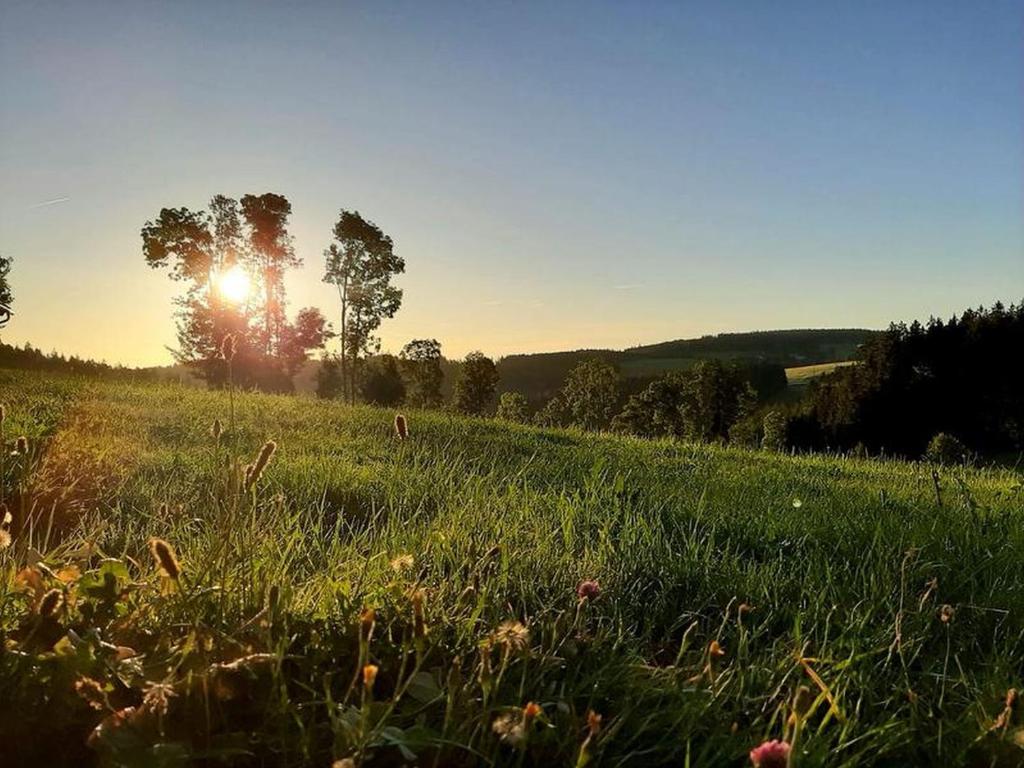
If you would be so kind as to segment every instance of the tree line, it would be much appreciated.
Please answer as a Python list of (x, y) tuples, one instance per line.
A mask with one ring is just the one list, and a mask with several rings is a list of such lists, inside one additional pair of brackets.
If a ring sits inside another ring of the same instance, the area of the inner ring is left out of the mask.
[(836, 450), (918, 457), (928, 452), (947, 453), (952, 445), (955, 452), (988, 456), (1019, 453), (1024, 447), (1024, 302), (1007, 307), (998, 302), (990, 308), (969, 309), (945, 321), (933, 317), (926, 323), (895, 323), (862, 347), (857, 365), (841, 368), (813, 383), (808, 398), (788, 409), (786, 429), (789, 443), (800, 450)]

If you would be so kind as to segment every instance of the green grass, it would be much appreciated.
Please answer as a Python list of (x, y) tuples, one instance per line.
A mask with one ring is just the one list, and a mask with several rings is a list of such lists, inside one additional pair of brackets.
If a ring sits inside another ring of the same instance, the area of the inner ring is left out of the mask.
[[(3, 486), (16, 515), (14, 544), (0, 554), (0, 734), (14, 765), (320, 765), (351, 756), (360, 765), (577, 765), (590, 709), (603, 715), (603, 728), (584, 750), (591, 766), (744, 765), (748, 750), (767, 738), (796, 737), (796, 766), (1021, 765), (1021, 711), (1006, 728), (989, 733), (1009, 687), (1021, 687), (1024, 664), (1024, 497), (1019, 474), (988, 470), (942, 470), (936, 484), (927, 465), (774, 454), (524, 427), (411, 411), (409, 441), (394, 438), (391, 411), (248, 393), (236, 398), (238, 429), (216, 448), (208, 430), (215, 417), (229, 422), (228, 394), (173, 386), (125, 386), (0, 372), (0, 401), (8, 403), (7, 445), (23, 431), (32, 437), (32, 457), (7, 457)], [(250, 462), (266, 439), (277, 441), (277, 453), (253, 493), (237, 492), (224, 462), (237, 440), (238, 455)], [(518, 746), (501, 741), (491, 726), (533, 701), (544, 709)], [(145, 544), (154, 535), (175, 546), (184, 568), (180, 582), (160, 577)], [(507, 619), (526, 623), (530, 639), (523, 650), (503, 650), (492, 634)], [(96, 711), (73, 689), (80, 677), (97, 680), (105, 691)], [(790, 704), (801, 685), (815, 697), (794, 735)], [(425, 589), (427, 635), (416, 637), (411, 594)], [(39, 615), (38, 595), (59, 587), (65, 599), (52, 617)], [(142, 693), (155, 681), (171, 686), (166, 714)], [(580, 604), (575, 589), (583, 578), (600, 582), (601, 596)], [(367, 660), (380, 667), (371, 695), (358, 679)], [(376, 609), (374, 635), (362, 643), (360, 611)], [(391, 566), (405, 553), (414, 559), (409, 569)], [(954, 610), (951, 622), (939, 618), (943, 604)], [(713, 640), (726, 654), (711, 658)]]
[(811, 380), (832, 372), (837, 368), (856, 364), (856, 361), (842, 361), (838, 362), (834, 362), (787, 368), (786, 373), (787, 379), (790, 386), (804, 386)]

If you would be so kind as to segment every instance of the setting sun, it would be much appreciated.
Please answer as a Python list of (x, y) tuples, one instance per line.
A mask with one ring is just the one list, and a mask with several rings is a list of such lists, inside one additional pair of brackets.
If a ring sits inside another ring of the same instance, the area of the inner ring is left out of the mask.
[(222, 297), (233, 303), (242, 303), (248, 296), (251, 289), (251, 283), (248, 273), (239, 265), (235, 265), (217, 278), (217, 288)]

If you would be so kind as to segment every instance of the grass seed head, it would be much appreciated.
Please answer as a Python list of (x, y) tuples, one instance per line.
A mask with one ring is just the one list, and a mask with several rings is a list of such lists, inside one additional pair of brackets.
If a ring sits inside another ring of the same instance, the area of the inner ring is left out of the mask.
[(397, 438), (403, 441), (408, 438), (408, 426), (406, 417), (402, 414), (396, 414), (394, 421), (394, 427)]
[(6, 420), (6, 407), (4, 404), (0, 404), (0, 427), (2, 427)]
[(180, 565), (173, 549), (169, 543), (162, 539), (154, 537), (150, 539), (149, 544), (150, 550), (157, 565), (167, 577), (176, 580), (180, 577), (181, 571)]
[(412, 594), (411, 599), (413, 611), (414, 637), (418, 640), (422, 640), (427, 635), (427, 628), (425, 618), (425, 590), (421, 589), (416, 589)]
[(360, 614), (360, 638), (363, 643), (368, 642), (372, 634), (375, 625), (376, 617), (376, 611), (372, 608), (364, 608)]
[(410, 569), (414, 566), (415, 561), (413, 556), (410, 554), (400, 554), (390, 561), (390, 566), (395, 573), (400, 573)]
[(245, 484), (247, 489), (250, 488), (258, 482), (276, 451), (277, 445), (273, 440), (269, 440), (263, 446), (255, 462), (247, 468)]
[(45, 593), (40, 602), (39, 609), (39, 613), (42, 618), (50, 618), (54, 616), (60, 608), (63, 597), (62, 591), (58, 588), (54, 588)]
[(215, 418), (215, 419), (211, 428), (211, 436), (218, 441), (223, 432), (222, 424), (219, 418)]

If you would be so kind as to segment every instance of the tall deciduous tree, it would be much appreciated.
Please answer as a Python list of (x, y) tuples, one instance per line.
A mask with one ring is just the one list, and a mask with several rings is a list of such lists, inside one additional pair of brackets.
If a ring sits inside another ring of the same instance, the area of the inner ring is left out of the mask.
[(260, 195), (246, 195), (241, 198), (241, 214), (248, 226), (249, 255), (260, 281), (263, 320), (259, 333), (264, 355), (271, 357), (281, 355), (285, 332), (285, 299), (284, 276), (289, 268), (301, 265), (301, 260), (294, 254), (292, 239), (287, 230), (288, 218), (291, 213), (291, 203), (283, 196), (272, 193), (267, 193)]
[(442, 401), (441, 385), (444, 375), (441, 366), (441, 345), (436, 339), (417, 339), (409, 342), (403, 349), (400, 356), (400, 367), (406, 386), (406, 401), (411, 405), (417, 407), (438, 407)]
[(483, 414), (493, 402), (499, 377), (494, 361), (479, 351), (468, 353), (462, 364), (460, 374), (455, 384), (453, 401), (456, 409), (464, 413), (476, 415)]
[[(273, 389), (289, 389), (290, 379), (312, 349), (322, 347), (330, 331), (320, 311), (309, 308), (301, 311), (294, 326), (285, 320), (283, 278), (286, 269), (299, 263), (292, 252), (286, 226), (290, 203), (279, 195), (244, 196), (241, 206), (236, 200), (219, 195), (212, 198), (208, 211), (192, 211), (186, 208), (165, 208), (142, 228), (143, 256), (149, 267), (168, 270), (171, 279), (185, 284), (185, 293), (176, 299), (179, 348), (173, 352), (177, 361), (194, 367), (210, 385), (221, 385), (225, 373), (218, 354), (225, 335), (235, 335), (237, 351), (233, 367), (239, 383)], [(245, 270), (255, 289), (241, 303), (227, 299), (218, 288), (217, 279), (236, 266)]]
[(323, 280), (336, 286), (341, 304), (340, 364), (347, 382), (349, 397), (354, 402), (360, 359), (379, 349), (379, 341), (375, 334), (384, 318), (392, 318), (401, 306), (402, 291), (391, 284), (392, 278), (405, 270), (405, 261), (395, 254), (392, 239), (373, 223), (365, 219), (357, 212), (342, 209), (333, 230), (334, 240), (325, 251), (325, 272)]

